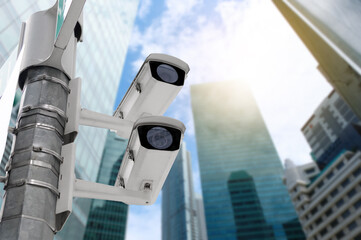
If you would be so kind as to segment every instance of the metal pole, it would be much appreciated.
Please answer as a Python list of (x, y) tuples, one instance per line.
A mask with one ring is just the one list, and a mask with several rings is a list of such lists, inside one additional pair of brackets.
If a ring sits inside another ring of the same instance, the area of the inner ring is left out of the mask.
[(65, 115), (69, 90), (68, 86), (69, 78), (59, 69), (43, 66), (29, 68), (24, 75), (25, 81), (23, 94), (15, 131), (16, 138), (14, 150), (11, 156), (8, 172), (10, 176), (5, 187), (6, 191), (5, 205), (0, 226), (0, 239), (19, 240), (26, 240), (53, 239), (56, 232), (56, 216), (55, 212), (57, 199), (59, 195), (58, 186), (59, 169), (62, 159), (60, 155), (63, 142), (63, 137), (66, 120)]
[(53, 239), (56, 232), (60, 230), (68, 215), (62, 213), (56, 214), (57, 201), (60, 195), (58, 188), (60, 167), (63, 161), (61, 154), (62, 147), (64, 143), (64, 132), (67, 121), (66, 110), (68, 101), (70, 78), (74, 78), (77, 41), (81, 40), (81, 13), (85, 0), (72, 1), (69, 11), (56, 39), (57, 19), (59, 11), (58, 1), (50, 9), (32, 14), (27, 21), (21, 34), (19, 49), (22, 49), (22, 55), (19, 80), (19, 85), (23, 92), (19, 113), (14, 134), (16, 135), (12, 153), (7, 166), (8, 178), (5, 183), (5, 197), (2, 207), (2, 216), (0, 224), (0, 240), (34, 240)]

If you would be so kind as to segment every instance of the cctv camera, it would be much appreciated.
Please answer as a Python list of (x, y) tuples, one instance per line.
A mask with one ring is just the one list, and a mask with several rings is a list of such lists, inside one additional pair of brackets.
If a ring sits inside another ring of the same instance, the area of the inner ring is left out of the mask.
[(163, 115), (182, 87), (189, 71), (189, 67), (186, 63), (179, 59), (165, 54), (151, 54), (146, 59), (131, 85), (115, 112), (114, 116), (122, 118), (133, 122), (142, 116), (157, 115)]
[(160, 191), (169, 172), (178, 153), (185, 130), (185, 126), (179, 121), (171, 118), (160, 116), (152, 116), (139, 119), (134, 125), (128, 144), (117, 178), (115, 185), (133, 191), (150, 192), (151, 198), (146, 200), (145, 204), (150, 204), (154, 203)]

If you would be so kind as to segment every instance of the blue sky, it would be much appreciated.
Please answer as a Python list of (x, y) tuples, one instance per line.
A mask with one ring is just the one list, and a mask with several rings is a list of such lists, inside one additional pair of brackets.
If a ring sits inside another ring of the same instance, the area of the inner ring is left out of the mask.
[[(154, 0), (141, 0), (122, 76), (115, 108), (117, 106), (144, 60), (151, 53), (166, 53), (186, 61), (191, 68), (185, 85), (165, 115), (181, 120), (187, 127), (185, 138), (187, 148), (191, 153), (196, 192), (201, 192), (198, 167), (198, 161), (189, 91), (191, 85), (214, 81), (236, 80), (245, 81), (250, 85), (266, 124), (282, 161), (289, 158), (300, 164), (310, 161), (309, 148), (300, 131), (301, 128), (319, 104), (332, 89), (316, 68), (317, 64), (309, 52), (270, 0)], [(131, 206), (128, 219), (127, 239), (161, 239), (161, 214), (160, 197), (153, 206)]]

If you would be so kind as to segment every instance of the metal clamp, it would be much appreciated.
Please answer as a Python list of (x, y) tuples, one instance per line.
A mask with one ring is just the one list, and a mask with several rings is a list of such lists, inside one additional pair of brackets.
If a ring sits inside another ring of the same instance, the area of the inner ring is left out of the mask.
[(15, 129), (15, 134), (19, 133), (21, 131), (27, 130), (33, 128), (41, 128), (47, 130), (56, 132), (56, 133), (59, 137), (59, 138), (63, 140), (63, 136), (55, 126), (54, 128), (54, 126), (42, 123), (32, 123), (34, 124), (29, 124)]
[(134, 161), (134, 155), (133, 150), (128, 150), (128, 159), (132, 159), (130, 160)]
[(141, 87), (140, 83), (137, 82), (136, 85), (136, 91), (139, 93), (141, 93)]
[(8, 171), (12, 170), (13, 169), (19, 168), (21, 167), (30, 165), (39, 167), (49, 169), (58, 177), (59, 175), (59, 173), (54, 166), (49, 163), (42, 161), (34, 159), (32, 159), (28, 161), (24, 161), (11, 164)]
[(21, 179), (11, 184), (9, 184), (7, 185), (5, 190), (12, 188), (17, 187), (23, 186), (24, 184), (36, 186), (46, 188), (50, 190), (53, 194), (54, 193), (59, 199), (60, 193), (56, 187), (51, 184), (39, 180), (31, 179)]
[(17, 134), (15, 132), (16, 130), (15, 129), (17, 128), (11, 127), (9, 125), (8, 130), (8, 132), (12, 134)]
[(56, 228), (52, 226), (46, 221), (43, 219), (27, 215), (23, 214), (19, 214), (17, 215), (16, 215), (5, 217), (2, 218), (2, 221), (13, 220), (11, 219), (22, 218), (26, 218), (42, 222), (44, 223), (55, 233), (57, 232)]
[(40, 152), (45, 153), (51, 155), (59, 161), (61, 165), (63, 162), (63, 157), (61, 155), (54, 151), (53, 150), (41, 147), (40, 147), (33, 146), (29, 148), (25, 148), (14, 151), (11, 153), (10, 158), (13, 158), (15, 154), (18, 154), (23, 153), (29, 151)]
[(61, 117), (67, 122), (68, 121), (68, 117), (66, 115), (64, 111), (54, 106), (46, 104), (41, 104), (43, 105), (35, 106), (25, 106), (23, 107), (21, 112), (28, 112), (32, 110), (39, 109), (55, 113), (59, 115)]
[(33, 151), (36, 152), (41, 152), (49, 154), (56, 158), (60, 163), (63, 163), (63, 157), (61, 155), (54, 151), (53, 150), (41, 147), (39, 147), (33, 146)]
[(28, 82), (28, 84), (33, 83), (39, 81), (47, 81), (55, 83), (60, 84), (63, 89), (68, 92), (68, 95), (71, 91), (67, 84), (60, 80), (60, 79), (43, 74), (44, 75), (39, 75), (39, 76), (32, 79)]
[(6, 186), (6, 184), (8, 180), (9, 176), (8, 172), (7, 171), (5, 176), (0, 176), (0, 182), (4, 183)]

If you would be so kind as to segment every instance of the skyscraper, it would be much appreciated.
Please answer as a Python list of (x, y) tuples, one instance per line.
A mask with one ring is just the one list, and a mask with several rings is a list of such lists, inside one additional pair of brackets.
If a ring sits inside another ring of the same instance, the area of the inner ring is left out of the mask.
[(308, 239), (330, 239), (335, 236), (338, 239), (361, 239), (361, 231), (358, 219), (360, 218), (361, 196), (360, 194), (361, 168), (360, 160), (361, 156), (361, 134), (360, 121), (350, 108), (336, 92), (332, 91), (322, 102), (311, 117), (301, 129), (312, 150), (311, 154), (315, 162), (310, 163), (302, 166), (295, 166), (290, 159), (286, 163), (284, 182), (286, 185), (298, 215)]
[(263, 211), (254, 182), (253, 177), (247, 173), (247, 171), (242, 170), (238, 171), (232, 172), (227, 183), (229, 192), (231, 199), (236, 227), (237, 237), (239, 239), (266, 239), (270, 240), (275, 239), (273, 231), (272, 226), (267, 223), (264, 216)]
[[(274, 239), (304, 239), (304, 235), (293, 236), (293, 238), (288, 238), (284, 223), (291, 221), (297, 217), (285, 187), (282, 183), (282, 177), (283, 169), (275, 148), (250, 90), (245, 83), (234, 81), (195, 85), (191, 87), (192, 108), (193, 112), (203, 194), (208, 236), (209, 239), (258, 239), (251, 236), (269, 236)], [(250, 221), (245, 221), (245, 216)]]
[[(126, 221), (127, 219), (128, 205), (120, 202), (109, 201), (94, 199), (92, 202), (84, 236), (84, 239), (91, 240), (109, 239), (120, 240), (125, 239)], [(119, 137), (114, 132), (108, 131), (107, 137), (102, 157), (100, 168), (98, 173), (97, 182), (110, 185), (114, 185), (127, 145), (127, 140)]]
[[(163, 187), (162, 194), (162, 240), (188, 240), (199, 239), (203, 240), (206, 239), (203, 228), (202, 230), (199, 223), (204, 217), (202, 212), (198, 210), (193, 186), (193, 182), (191, 166), (190, 154), (186, 149), (186, 144), (183, 142), (182, 146), (166, 180)], [(200, 234), (202, 234), (202, 239), (200, 235)]]
[(311, 154), (320, 169), (323, 169), (344, 150), (348, 150), (353, 151), (357, 149), (361, 151), (361, 134), (360, 119), (355, 115), (351, 109), (335, 91), (332, 91), (319, 106), (311, 117), (302, 128), (302, 132), (306, 139), (312, 150)]
[(318, 68), (327, 80), (350, 106), (356, 115), (361, 119), (361, 84), (361, 45), (359, 44), (361, 36), (361, 1), (355, 1), (332, 0), (315, 2), (306, 0), (272, 0), (283, 15), (313, 55), (319, 64)]
[(321, 173), (314, 162), (301, 166), (295, 166), (289, 159), (286, 163), (284, 182), (287, 187), (293, 203), (308, 240), (315, 240), (342, 239), (361, 239), (361, 223), (360, 219), (361, 213), (361, 154), (360, 150), (354, 153), (346, 151), (333, 160)]
[[(139, 0), (130, 1), (126, 0), (105, 1), (87, 0), (83, 10), (84, 23), (83, 30), (83, 42), (78, 44), (76, 76), (82, 77), (81, 105), (85, 108), (107, 114), (112, 114), (114, 103), (127, 50)], [(21, 25), (21, 21), (25, 21), (31, 13), (50, 7), (56, 1), (38, 0), (40, 1), (17, 0), (0, 3), (0, 58), (1, 64), (17, 46)], [(77, 145), (76, 158), (76, 174), (78, 178), (95, 181), (97, 177), (107, 133), (106, 130), (81, 126), (76, 141)], [(73, 212), (62, 230), (56, 235), (56, 239), (82, 239), (85, 231), (91, 201), (86, 199), (73, 199)]]

